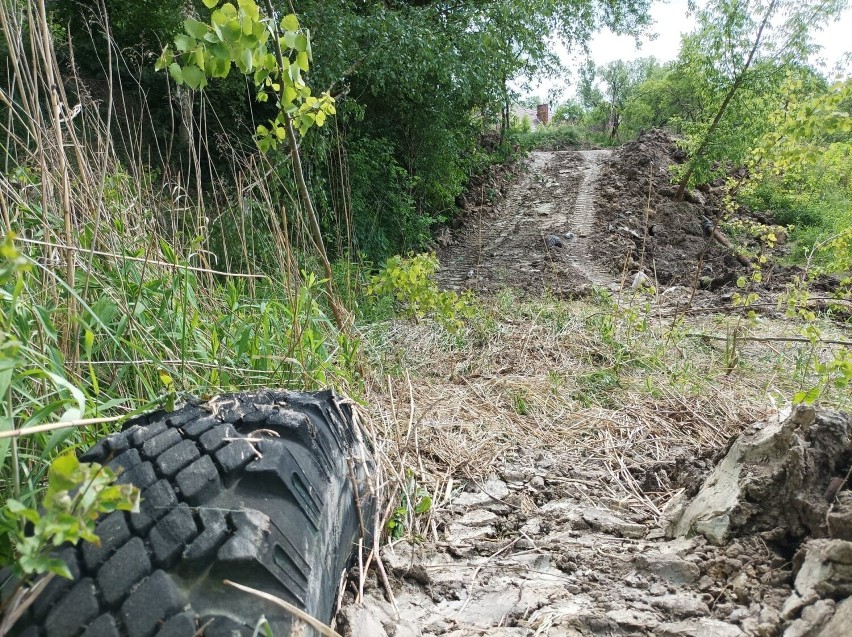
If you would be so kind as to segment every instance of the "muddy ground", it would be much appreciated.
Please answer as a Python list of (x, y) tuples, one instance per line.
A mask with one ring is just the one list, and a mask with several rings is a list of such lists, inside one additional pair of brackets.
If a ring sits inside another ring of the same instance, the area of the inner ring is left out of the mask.
[[(481, 636), (530, 637), (534, 636), (843, 637), (852, 633), (852, 499), (845, 483), (852, 465), (852, 419), (847, 415), (804, 408), (790, 414), (777, 414), (748, 428), (732, 445), (709, 458), (672, 453), (672, 460), (632, 469), (641, 493), (618, 496), (620, 479), (611, 468), (571, 449), (533, 449), (511, 452), (495, 460), (488, 479), (451, 481), (444, 500), (420, 536), (392, 542), (381, 550), (386, 581), (375, 571), (362, 582), (350, 581), (337, 629), (350, 637)], [(674, 485), (677, 494), (658, 510), (647, 504)]]
[[(486, 292), (509, 286), (535, 294), (547, 289), (559, 296), (574, 296), (589, 291), (589, 283), (618, 290), (631, 285), (639, 271), (659, 288), (698, 288), (697, 303), (734, 290), (737, 278), (751, 271), (741, 256), (750, 254), (753, 261), (761, 254), (770, 254), (776, 258), (763, 268), (762, 290), (779, 289), (799, 271), (778, 265), (777, 258), (785, 253), (786, 233), (774, 224), (770, 214), (740, 209), (731, 217), (775, 234), (779, 242), (770, 247), (756, 234), (744, 232), (728, 237), (722, 224), (723, 188), (722, 180), (688, 191), (684, 201), (676, 202), (670, 167), (684, 160), (670, 135), (662, 131), (651, 131), (615, 150), (595, 150), (533, 152), (503, 186), (504, 196), (494, 202), (478, 201), (474, 193), (462, 199), (463, 211), (457, 228), (439, 234), (440, 282), (448, 288)], [(726, 247), (713, 236), (714, 229), (731, 244)]]

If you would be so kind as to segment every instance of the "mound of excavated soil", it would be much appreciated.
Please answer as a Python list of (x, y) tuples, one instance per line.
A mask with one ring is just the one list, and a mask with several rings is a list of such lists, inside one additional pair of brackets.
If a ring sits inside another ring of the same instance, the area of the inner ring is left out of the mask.
[[(684, 162), (685, 155), (675, 144), (673, 137), (664, 131), (654, 130), (619, 148), (602, 170), (597, 210), (598, 227), (603, 238), (596, 246), (595, 256), (612, 269), (627, 267), (632, 271), (640, 269), (664, 286), (702, 284), (715, 289), (732, 283), (746, 268), (729, 247), (725, 247), (711, 237), (712, 223), (721, 220), (724, 194), (721, 181), (703, 186), (687, 193), (684, 201), (675, 201), (676, 187), (672, 185), (671, 166)], [(757, 244), (750, 238), (744, 247), (756, 250)], [(764, 279), (772, 279), (770, 271)]]

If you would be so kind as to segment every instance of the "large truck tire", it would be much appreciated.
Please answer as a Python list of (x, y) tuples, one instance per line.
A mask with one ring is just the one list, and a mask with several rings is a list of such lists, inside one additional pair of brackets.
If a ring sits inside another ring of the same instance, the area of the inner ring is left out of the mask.
[(330, 391), (311, 393), (266, 391), (222, 396), (206, 402), (192, 402), (173, 412), (156, 411), (128, 422), (121, 432), (105, 437), (80, 459), (107, 465), (119, 474), (118, 481), (137, 485), (143, 499), (138, 513), (112, 512), (96, 524), (101, 546), (85, 543), (58, 552), (75, 577), (72, 581), (54, 577), (12, 631), (28, 637), (175, 637), (252, 635), (261, 617), (265, 617), (276, 637), (283, 637), (316, 633), (280, 607), (224, 584), (225, 579), (270, 593), (328, 624), (334, 612), (341, 579), (360, 542), (368, 543), (376, 505), (370, 481), (373, 465), (348, 404)]

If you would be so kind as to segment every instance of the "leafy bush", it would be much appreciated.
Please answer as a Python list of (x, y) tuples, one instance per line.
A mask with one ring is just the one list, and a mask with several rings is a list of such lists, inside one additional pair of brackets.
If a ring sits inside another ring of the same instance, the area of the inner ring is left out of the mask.
[(364, 137), (349, 141), (349, 165), (352, 208), (358, 212), (354, 217), (354, 249), (369, 260), (378, 261), (386, 258), (393, 252), (401, 249), (405, 251), (418, 248), (429, 235), (429, 219), (417, 213), (411, 192), (414, 182), (407, 172), (395, 159), (393, 146), (387, 139)]
[(511, 136), (522, 149), (527, 151), (535, 149), (542, 150), (563, 150), (576, 149), (583, 145), (583, 135), (578, 127), (568, 124), (538, 127), (535, 131), (516, 130), (511, 132)]
[(388, 259), (379, 273), (372, 278), (368, 294), (378, 298), (389, 297), (394, 299), (398, 309), (403, 315), (413, 317), (416, 321), (430, 316), (449, 331), (456, 332), (463, 324), (463, 319), (471, 318), (475, 312), (472, 293), (467, 292), (460, 295), (453, 291), (439, 291), (434, 276), (439, 266), (437, 258), (434, 254), (421, 254), (415, 255), (410, 253), (407, 257), (395, 256)]

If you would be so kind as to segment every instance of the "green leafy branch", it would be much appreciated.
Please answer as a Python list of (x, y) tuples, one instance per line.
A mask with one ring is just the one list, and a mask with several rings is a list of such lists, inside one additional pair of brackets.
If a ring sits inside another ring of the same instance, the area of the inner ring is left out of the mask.
[(0, 519), (0, 526), (11, 540), (16, 557), (13, 568), (20, 578), (46, 573), (53, 573), (71, 580), (72, 576), (66, 563), (52, 554), (54, 549), (66, 543), (75, 544), (82, 540), (100, 546), (100, 539), (95, 533), (95, 523), (100, 515), (118, 510), (139, 512), (139, 488), (129, 484), (114, 484), (116, 476), (110, 469), (95, 463), (80, 463), (73, 452), (68, 452), (53, 460), (50, 466), (47, 491), (40, 510), (28, 507), (16, 499), (8, 499)]
[[(305, 180), (295, 129), (303, 136), (314, 126), (321, 127), (329, 116), (335, 114), (334, 98), (326, 91), (319, 97), (314, 96), (301, 75), (309, 71), (312, 55), (309, 30), (301, 28), (296, 14), (287, 14), (278, 22), (261, 14), (260, 7), (252, 0), (238, 0), (237, 6), (230, 2), (220, 4), (220, 0), (202, 0), (211, 13), (209, 24), (192, 19), (184, 20), (185, 33), (174, 37), (175, 52), (168, 45), (154, 67), (159, 70), (167, 68), (174, 80), (195, 90), (206, 87), (208, 77), (226, 77), (234, 64), (244, 75), (252, 77), (257, 93), (257, 101), (266, 102), (272, 94), (279, 111), (269, 124), (257, 126), (255, 139), (261, 151), (275, 150), (285, 139), (289, 146), (294, 175), (310, 226), (313, 243), (325, 271), (325, 282), (330, 304), (338, 327), (344, 333), (348, 327), (348, 317), (333, 287), (333, 273), (327, 254), (317, 214)], [(266, 0), (266, 10), (270, 17), (275, 15), (271, 0)]]
[[(158, 70), (167, 68), (174, 81), (195, 90), (205, 88), (209, 78), (226, 78), (235, 65), (243, 75), (252, 75), (258, 102), (267, 102), (271, 96), (277, 100), (278, 114), (268, 125), (258, 125), (256, 138), (259, 148), (264, 151), (275, 148), (286, 139), (287, 118), (292, 120), (302, 136), (313, 126), (322, 126), (329, 115), (335, 114), (334, 98), (325, 92), (319, 97), (314, 96), (302, 77), (309, 69), (313, 58), (309, 30), (301, 28), (297, 17), (293, 14), (283, 16), (275, 30), (271, 19), (262, 17), (258, 5), (252, 0), (238, 0), (238, 7), (228, 1), (217, 8), (219, 0), (203, 0), (206, 7), (212, 9), (209, 24), (191, 18), (184, 21), (185, 32), (174, 37), (174, 50), (168, 45), (154, 67)], [(278, 32), (277, 49), (273, 40)], [(280, 60), (275, 52), (283, 52)]]

